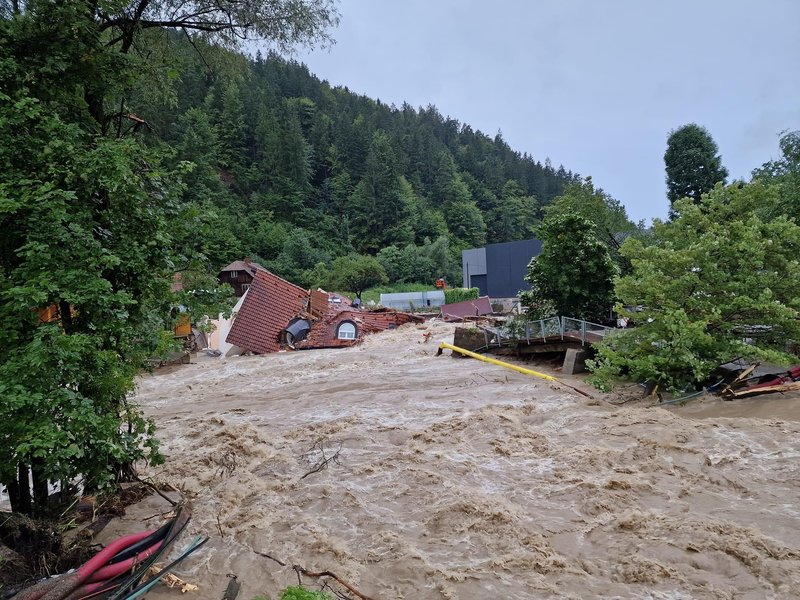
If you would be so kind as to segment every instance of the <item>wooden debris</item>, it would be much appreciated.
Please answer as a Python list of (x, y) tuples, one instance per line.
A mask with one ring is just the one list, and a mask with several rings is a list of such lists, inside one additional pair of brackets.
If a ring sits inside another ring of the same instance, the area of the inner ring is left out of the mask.
[[(161, 582), (170, 588), (180, 587), (181, 593), (194, 592), (200, 590), (197, 585), (189, 583), (174, 575), (174, 574), (169, 573), (161, 577)], [(148, 571), (148, 574), (152, 575), (156, 575), (163, 569), (164, 565), (163, 563), (156, 563), (151, 566)]]
[(738, 390), (729, 391), (724, 395), (729, 398), (741, 398), (761, 394), (783, 392), (798, 390), (800, 390), (800, 381), (762, 387), (750, 389), (751, 388), (746, 388)]

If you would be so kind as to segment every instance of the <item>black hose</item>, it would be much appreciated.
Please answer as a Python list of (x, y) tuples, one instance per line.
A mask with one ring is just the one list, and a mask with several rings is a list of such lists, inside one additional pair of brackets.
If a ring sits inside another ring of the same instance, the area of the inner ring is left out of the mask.
[(149, 548), (154, 544), (164, 539), (169, 531), (172, 524), (172, 520), (170, 520), (154, 532), (144, 539), (129, 547), (122, 550), (111, 558), (107, 564), (114, 564), (133, 557)]
[(137, 597), (137, 594), (152, 584), (170, 571), (177, 565), (188, 557), (209, 541), (210, 537), (206, 537), (198, 542), (196, 545), (190, 547), (177, 558), (157, 572), (157, 573), (150, 578), (141, 582), (138, 586), (129, 592), (125, 599), (126, 600), (132, 597)]
[(108, 600), (119, 600), (127, 596), (129, 590), (139, 582), (145, 575), (150, 567), (163, 555), (166, 550), (187, 525), (191, 515), (191, 511), (188, 503), (183, 503), (178, 506), (175, 517), (169, 525), (169, 530), (164, 539), (162, 546), (149, 558), (139, 564), (137, 570), (128, 576)]

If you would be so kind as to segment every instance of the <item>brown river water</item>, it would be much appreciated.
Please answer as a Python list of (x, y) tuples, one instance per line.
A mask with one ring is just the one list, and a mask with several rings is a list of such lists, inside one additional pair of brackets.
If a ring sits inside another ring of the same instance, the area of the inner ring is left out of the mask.
[[(593, 401), (548, 382), (474, 360), (435, 355), (438, 341), (452, 341), (453, 326), (437, 322), (374, 335), (355, 348), (218, 359), (201, 356), (195, 364), (159, 370), (139, 381), (138, 400), (157, 423), (167, 463), (150, 471), (156, 479), (176, 486), (194, 502), (190, 533), (206, 533), (213, 539), (178, 572), (201, 589), (193, 597), (220, 599), (231, 572), (243, 583), (240, 600), (262, 594), (274, 598), (283, 587), (297, 583), (296, 574), (259, 553), (314, 570), (331, 570), (365, 594), (379, 599), (690, 598), (800, 598), (800, 399), (771, 399), (773, 410), (758, 408), (758, 399), (725, 404), (713, 399), (673, 409), (613, 406), (599, 396)], [(325, 470), (306, 475), (321, 460), (320, 447), (327, 457), (340, 450)], [(174, 597), (176, 590), (151, 592), (150, 598)], [(425, 330), (434, 333), (430, 343), (422, 343)]]

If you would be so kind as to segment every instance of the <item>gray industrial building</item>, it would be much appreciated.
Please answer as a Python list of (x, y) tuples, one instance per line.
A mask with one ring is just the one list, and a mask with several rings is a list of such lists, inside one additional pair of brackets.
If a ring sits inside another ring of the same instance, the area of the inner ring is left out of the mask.
[(541, 253), (542, 242), (535, 239), (525, 240), (487, 245), (487, 247), (462, 250), (463, 287), (478, 287), (481, 294), (494, 298), (512, 298), (517, 296), (519, 291), (530, 289), (530, 285), (524, 280), (530, 260)]

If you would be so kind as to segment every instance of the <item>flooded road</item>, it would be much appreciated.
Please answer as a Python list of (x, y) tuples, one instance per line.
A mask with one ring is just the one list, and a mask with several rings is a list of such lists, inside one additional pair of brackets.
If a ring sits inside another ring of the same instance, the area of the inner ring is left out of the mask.
[[(407, 326), (368, 338), (363, 345), (346, 350), (312, 351), (223, 359), (199, 358), (197, 363), (155, 373), (140, 380), (138, 400), (157, 423), (167, 463), (150, 472), (181, 489), (195, 504), (190, 529), (213, 537), (205, 549), (187, 563), (181, 574), (201, 587), (198, 598), (220, 598), (231, 572), (243, 582), (242, 600), (262, 593), (269, 597), (297, 581), (296, 574), (259, 553), (314, 570), (331, 570), (371, 597), (387, 599), (670, 598), (800, 598), (800, 423), (790, 419), (709, 418), (709, 414), (683, 416), (682, 409), (616, 407), (582, 397), (543, 381), (478, 361), (435, 356), (438, 341), (452, 341), (452, 325)], [(338, 456), (317, 472), (323, 453), (328, 460), (338, 451)], [(434, 333), (430, 343), (422, 343), (425, 331)], [(149, 597), (160, 598), (175, 592), (156, 592)]]

